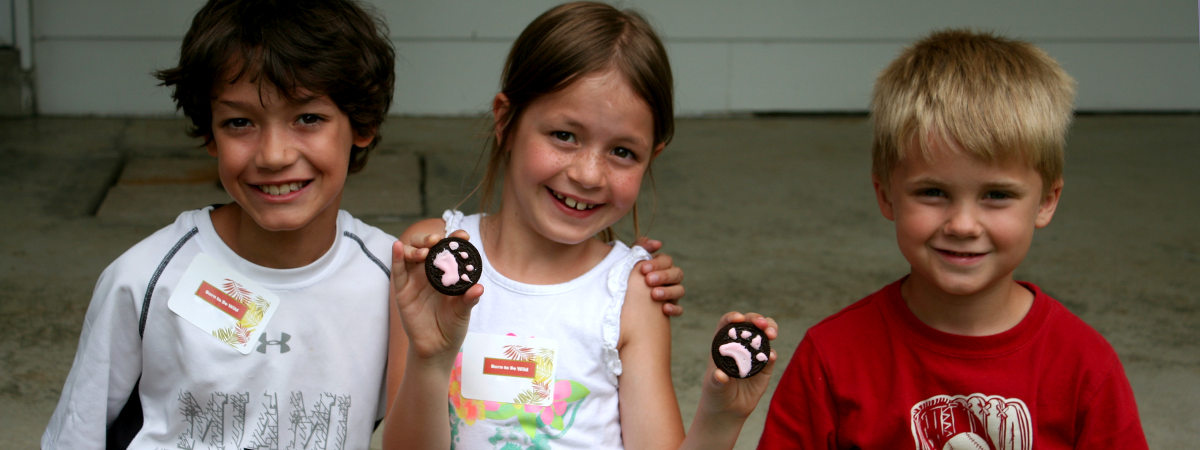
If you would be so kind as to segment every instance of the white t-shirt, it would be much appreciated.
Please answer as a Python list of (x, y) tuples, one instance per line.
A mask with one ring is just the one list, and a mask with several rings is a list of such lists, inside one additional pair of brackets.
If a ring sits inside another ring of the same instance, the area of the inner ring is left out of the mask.
[[(367, 449), (376, 422), (383, 417), (387, 352), (391, 245), (395, 238), (340, 211), (337, 220), (337, 238), (329, 251), (311, 265), (293, 269), (269, 269), (242, 259), (223, 242), (212, 227), (211, 207), (182, 213), (175, 222), (132, 247), (109, 266), (98, 280), (84, 323), (75, 360), (56, 409), (42, 438), (43, 449), (104, 449), (106, 433), (137, 384), (145, 422), (128, 448), (135, 449), (183, 448), (272, 449)], [(279, 305), (253, 351), (244, 355), (168, 309), (168, 299), (193, 258), (202, 252), (279, 296)]]
[(484, 250), (479, 229), (480, 215), (464, 216), (455, 210), (444, 213), (447, 234), (460, 228), (467, 231), (481, 255), (483, 270), (479, 283), (485, 286), (485, 293), (472, 311), (469, 332), (476, 333), (553, 339), (557, 343), (554, 400), (549, 407), (467, 399), (461, 396), (462, 370), (460, 357), (452, 374), (450, 398), (450, 414), (453, 449), (499, 449), (514, 444), (519, 448), (576, 449), (623, 449), (617, 387), (622, 364), (616, 347), (620, 334), (620, 318), (630, 274), (636, 264), (651, 257), (642, 247), (629, 247), (618, 241), (603, 261), (578, 278), (556, 285), (530, 285), (506, 278), (493, 268)]

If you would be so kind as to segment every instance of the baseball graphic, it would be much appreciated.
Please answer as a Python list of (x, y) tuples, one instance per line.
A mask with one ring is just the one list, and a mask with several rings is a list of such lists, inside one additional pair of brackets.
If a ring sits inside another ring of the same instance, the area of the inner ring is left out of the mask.
[(974, 393), (968, 396), (958, 395), (954, 396), (940, 395), (929, 398), (914, 405), (911, 410), (910, 424), (917, 450), (1028, 450), (1032, 449), (1032, 420), (1028, 409), (1022, 400)]
[(984, 438), (974, 433), (968, 432), (955, 435), (945, 443), (942, 450), (991, 450), (990, 446)]

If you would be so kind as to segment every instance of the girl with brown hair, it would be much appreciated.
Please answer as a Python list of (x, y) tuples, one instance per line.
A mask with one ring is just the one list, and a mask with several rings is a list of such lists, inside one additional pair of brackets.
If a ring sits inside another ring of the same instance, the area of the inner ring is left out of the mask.
[[(633, 210), (643, 177), (673, 134), (673, 79), (663, 44), (641, 16), (600, 3), (580, 2), (560, 5), (539, 16), (520, 34), (507, 59), (500, 93), (494, 98), (495, 140), (483, 185), (483, 211), (490, 211), (493, 182), (503, 177), (498, 211), (467, 216), (454, 210), (409, 227), (394, 250), (393, 293), (402, 323), (393, 323), (393, 333), (403, 333), (408, 343), (403, 356), (393, 347), (394, 358), (407, 358), (403, 379), (388, 417), (384, 444), (390, 448), (653, 448), (732, 448), (743, 423), (766, 389), (775, 356), (771, 351), (764, 376), (732, 379), (709, 364), (691, 434), (685, 437), (671, 378), (670, 326), (636, 265), (650, 256), (644, 249), (612, 240), (611, 226)], [(430, 248), (448, 234), (465, 239), (478, 248), (481, 260), (479, 284), (458, 297), (435, 292), (423, 271)], [(755, 314), (728, 313), (718, 323), (753, 322), (772, 340), (776, 333), (775, 321)]]

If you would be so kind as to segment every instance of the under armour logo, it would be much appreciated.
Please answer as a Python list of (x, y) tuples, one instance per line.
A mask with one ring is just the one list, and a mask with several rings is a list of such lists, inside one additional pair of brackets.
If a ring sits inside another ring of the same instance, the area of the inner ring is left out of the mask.
[(265, 333), (260, 334), (259, 341), (260, 343), (256, 349), (260, 353), (266, 353), (266, 346), (271, 345), (280, 345), (280, 353), (286, 353), (290, 351), (290, 347), (287, 343), (291, 336), (286, 333), (281, 333), (281, 340), (267, 340)]

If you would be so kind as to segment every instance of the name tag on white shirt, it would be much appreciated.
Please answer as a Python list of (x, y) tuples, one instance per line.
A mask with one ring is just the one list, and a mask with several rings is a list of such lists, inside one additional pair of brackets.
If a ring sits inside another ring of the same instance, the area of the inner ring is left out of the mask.
[(251, 343), (255, 343), (278, 308), (279, 298), (270, 291), (205, 254), (200, 252), (192, 261), (168, 301), (169, 309), (221, 342), (246, 355), (252, 351)]
[(556, 340), (541, 338), (524, 338), (515, 336), (474, 333), (468, 333), (463, 344), (462, 375), (461, 393), (463, 397), (477, 400), (546, 406), (551, 405), (554, 398), (555, 372), (558, 347)]

